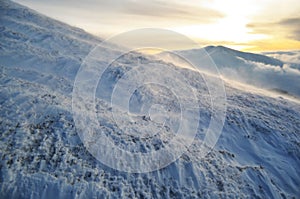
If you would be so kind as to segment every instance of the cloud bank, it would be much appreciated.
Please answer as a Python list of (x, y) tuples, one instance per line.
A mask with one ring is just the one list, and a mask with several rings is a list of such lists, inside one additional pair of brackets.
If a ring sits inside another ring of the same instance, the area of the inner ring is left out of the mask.
[[(163, 60), (185, 68), (193, 67), (191, 65), (177, 55), (184, 55), (184, 57), (188, 57), (193, 60), (197, 60), (197, 63), (201, 63), (204, 67), (198, 69), (210, 73), (210, 67), (205, 66), (207, 65), (205, 56), (211, 55), (210, 56), (214, 61), (220, 73), (225, 80), (232, 80), (259, 88), (275, 91), (278, 93), (292, 95), (300, 98), (300, 63), (299, 59), (300, 55), (300, 51), (284, 52), (279, 52), (269, 53), (269, 56), (273, 56), (276, 58), (281, 57), (281, 61), (283, 61), (283, 65), (274, 65), (275, 62), (265, 57), (265, 62), (261, 62), (256, 58), (260, 56), (254, 54), (244, 53), (221, 47), (207, 47), (204, 49), (208, 50), (208, 54), (202, 49), (198, 49), (176, 52), (176, 54), (164, 52), (159, 55), (158, 57)], [(216, 54), (209, 54), (212, 52)]]

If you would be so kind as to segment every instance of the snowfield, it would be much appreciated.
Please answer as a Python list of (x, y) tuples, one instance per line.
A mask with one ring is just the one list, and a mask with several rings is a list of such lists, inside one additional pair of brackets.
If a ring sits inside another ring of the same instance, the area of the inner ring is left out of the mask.
[[(75, 127), (72, 111), (72, 95), (75, 78), (83, 60), (94, 46), (102, 40), (79, 29), (49, 18), (11, 1), (3, 0), (0, 4), (0, 123), (0, 198), (181, 198), (300, 198), (300, 105), (299, 98), (252, 87), (228, 80), (232, 76), (227, 77), (224, 68), (230, 68), (238, 72), (235, 67), (246, 68), (250, 63), (252, 74), (247, 81), (254, 77), (257, 67), (267, 72), (259, 75), (257, 81), (262, 88), (283, 90), (295, 96), (300, 93), (300, 80), (297, 72), (293, 73), (286, 72), (276, 76), (271, 67), (283, 68), (287, 62), (260, 55), (247, 54), (222, 47), (207, 47), (207, 51), (218, 65), (223, 63), (223, 74), (227, 98), (227, 107), (226, 118), (222, 133), (216, 145), (205, 158), (201, 156), (202, 142), (213, 113), (210, 101), (210, 96), (202, 74), (188, 68), (177, 66), (178, 60), (162, 60), (135, 52), (130, 52), (112, 63), (110, 68), (105, 72), (96, 92), (96, 113), (101, 126), (101, 133), (105, 134), (110, 140), (124, 150), (144, 153), (165, 148), (178, 127), (178, 116), (180, 105), (174, 96), (166, 88), (155, 85), (145, 85), (136, 91), (130, 101), (130, 110), (138, 125), (150, 127), (145, 134), (154, 134), (146, 139), (135, 137), (134, 124), (124, 120), (124, 125), (129, 129), (130, 135), (122, 133), (122, 129), (114, 121), (110, 100), (114, 86), (123, 75), (132, 70), (137, 63), (154, 68), (153, 76), (171, 75), (182, 74), (186, 79), (175, 79), (173, 83), (180, 86), (187, 82), (191, 85), (199, 102), (200, 114), (199, 125), (193, 143), (179, 159), (162, 169), (146, 173), (129, 173), (116, 170), (105, 165), (92, 156), (82, 142)], [(161, 104), (165, 111), (160, 112), (161, 107), (156, 107), (150, 117), (139, 114), (144, 104)], [(113, 54), (118, 50), (116, 46), (101, 46), (104, 52)], [(274, 87), (262, 81), (263, 77), (274, 78)], [(229, 54), (235, 52), (233, 61)], [(106, 64), (101, 58), (97, 63)], [(188, 102), (190, 96), (185, 96), (184, 100)], [(121, 109), (117, 109), (117, 113), (124, 114)], [(259, 86), (253, 81), (251, 86)], [(163, 70), (156, 70), (159, 65)]]

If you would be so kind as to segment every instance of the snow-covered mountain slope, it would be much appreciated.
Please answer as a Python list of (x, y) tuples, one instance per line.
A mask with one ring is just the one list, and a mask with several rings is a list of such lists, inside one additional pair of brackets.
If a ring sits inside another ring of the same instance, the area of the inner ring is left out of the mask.
[(282, 61), (266, 56), (258, 54), (242, 52), (235, 50), (222, 46), (209, 46), (205, 47), (205, 49), (209, 54), (216, 64), (217, 66), (222, 67), (232, 67), (233, 65), (237, 67), (249, 67), (249, 62), (248, 65), (246, 61), (251, 61), (268, 65), (278, 66), (282, 67), (284, 63)]
[(1, 41), (1, 55), (0, 61), (2, 65), (15, 67), (20, 65), (19, 61), (22, 60), (22, 68), (43, 72), (57, 76), (64, 76), (64, 78), (74, 78), (79, 65), (80, 66), (82, 59), (90, 50), (93, 44), (101, 40), (86, 33), (82, 30), (74, 27), (67, 26), (67, 25), (41, 15), (36, 12), (23, 7), (23, 6), (6, 1), (1, 1), (0, 19), (1, 29), (0, 35)]
[[(167, 73), (176, 77), (175, 71), (183, 75), (195, 91), (201, 107), (199, 125), (196, 137), (191, 147), (175, 162), (160, 170), (140, 174), (121, 172), (104, 165), (93, 157), (84, 146), (77, 133), (72, 113), (72, 94), (74, 79), (82, 61), (88, 52), (101, 40), (78, 29), (48, 18), (22, 6), (9, 1), (0, 1), (0, 86), (0, 105), (1, 109), (0, 120), (0, 198), (299, 198), (300, 175), (298, 171), (300, 164), (300, 104), (281, 97), (271, 97), (243, 86), (237, 87), (229, 83), (225, 84), (227, 96), (227, 108), (226, 119), (222, 133), (215, 148), (204, 158), (200, 157), (202, 139), (211, 118), (212, 112), (208, 91), (202, 77), (198, 72), (157, 61), (133, 52), (125, 55), (114, 62), (104, 76), (103, 81), (97, 89), (96, 112), (104, 133), (117, 144), (129, 151), (138, 151), (143, 152), (163, 148), (168, 139), (174, 135), (167, 130), (168, 125), (177, 128), (171, 122), (163, 126), (162, 134), (151, 139), (142, 139), (122, 134), (112, 118), (111, 111), (112, 107), (109, 101), (113, 87), (120, 77), (139, 63), (148, 66), (160, 66), (169, 71), (153, 70), (153, 76)], [(139, 110), (137, 105), (155, 102), (169, 107), (171, 113), (176, 116), (179, 106), (173, 95), (160, 87), (148, 85), (139, 89), (132, 98), (132, 115)], [(147, 125), (161, 130), (162, 126), (154, 120), (136, 115), (139, 125)], [(108, 46), (101, 46), (104, 52), (113, 54), (118, 49)], [(175, 79), (176, 86), (185, 83), (183, 79)], [(132, 123), (126, 123), (129, 128)], [(103, 64), (101, 58), (98, 62)]]
[[(269, 90), (277, 91), (295, 96), (300, 97), (300, 72), (298, 68), (299, 63), (292, 63), (285, 60), (279, 60), (268, 56), (257, 54), (241, 52), (222, 46), (208, 46), (202, 49), (195, 49), (180, 51), (175, 51), (176, 54), (192, 57), (200, 62), (203, 62), (202, 58), (207, 56), (207, 53), (214, 62), (225, 79), (234, 80), (246, 84)], [(179, 58), (167, 52), (163, 52), (157, 56), (165, 61), (184, 66), (184, 64)]]

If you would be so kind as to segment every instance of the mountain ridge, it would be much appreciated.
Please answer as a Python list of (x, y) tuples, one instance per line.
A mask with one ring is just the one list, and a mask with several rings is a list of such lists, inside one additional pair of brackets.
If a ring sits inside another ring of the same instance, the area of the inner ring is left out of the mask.
[(205, 51), (206, 49), (209, 54), (212, 53), (214, 53), (214, 51), (219, 51), (223, 50), (228, 52), (232, 52), (233, 55), (237, 55), (242, 58), (253, 61), (260, 62), (265, 64), (269, 64), (277, 66), (283, 67), (283, 62), (277, 59), (261, 54), (254, 53), (242, 51), (240, 51), (223, 46), (217, 45), (219, 46), (210, 46), (204, 47)]
[[(97, 160), (84, 145), (79, 136), (80, 132), (74, 121), (72, 110), (72, 92), (74, 88), (74, 80), (83, 60), (98, 40), (82, 32), (73, 32), (71, 26), (64, 26), (49, 18), (44, 23), (45, 17), (33, 12), (38, 19), (32, 24), (26, 23), (32, 11), (16, 3), (7, 1), (6, 7), (1, 0), (0, 7), (1, 11), (0, 26), (0, 105), (1, 109), (0, 118), (0, 198), (36, 198), (41, 199), (50, 198), (215, 198), (291, 198), (299, 196), (300, 175), (298, 171), (300, 163), (299, 149), (300, 109), (299, 104), (283, 98), (267, 96), (244, 89), (239, 89), (225, 82), (227, 111), (222, 133), (216, 145), (209, 154), (202, 158), (200, 148), (214, 110), (211, 104), (210, 96), (204, 81), (199, 73), (162, 62), (150, 59), (144, 59), (140, 62), (141, 54), (129, 53), (116, 60), (104, 74), (96, 93), (95, 109), (100, 125), (100, 129), (113, 143), (130, 151), (146, 152), (163, 148), (168, 139), (173, 137), (170, 126), (176, 129), (172, 122), (181, 107), (169, 90), (148, 85), (143, 87), (135, 92), (130, 102), (134, 109), (142, 108), (150, 101), (167, 106), (170, 111), (164, 126), (152, 119), (133, 113), (135, 120), (124, 124), (130, 129), (136, 122), (141, 128), (146, 124), (150, 133), (160, 132), (155, 138), (141, 139), (137, 136), (128, 135), (119, 128), (111, 113), (112, 108), (111, 103), (103, 93), (111, 93), (114, 86), (125, 73), (134, 69), (138, 62), (153, 69), (152, 76), (172, 75), (182, 74), (185, 79), (175, 78), (174, 86), (189, 84), (199, 100), (198, 104), (192, 104), (201, 108), (199, 126), (194, 142), (187, 151), (174, 162), (164, 168), (148, 173), (127, 173), (113, 169)], [(113, 54), (116, 49), (101, 45), (100, 50)], [(106, 63), (100, 58), (96, 62), (102, 68)], [(187, 102), (191, 96), (181, 96)], [(35, 28), (48, 23), (49, 27)], [(15, 11), (22, 20), (17, 21)], [(85, 109), (81, 111), (89, 116)], [(186, 87), (180, 87), (184, 92)], [(164, 69), (158, 71), (159, 66)], [(137, 81), (143, 82), (144, 78)]]
[[(300, 87), (298, 83), (300, 78), (300, 70), (296, 67), (300, 64), (295, 63), (291, 64), (265, 55), (243, 52), (235, 50), (222, 46), (208, 46), (203, 48), (186, 50), (182, 50), (171, 52), (163, 52), (157, 55), (157, 58), (186, 68), (191, 68), (191, 65), (181, 58), (184, 57), (188, 57), (196, 63), (198, 63), (203, 67), (197, 68), (201, 71), (202, 70), (211, 73), (216, 73), (210, 67), (215, 67), (224, 78), (238, 82), (267, 90), (280, 90), (293, 96), (300, 97)], [(212, 66), (204, 61), (208, 55), (215, 64), (216, 65)]]

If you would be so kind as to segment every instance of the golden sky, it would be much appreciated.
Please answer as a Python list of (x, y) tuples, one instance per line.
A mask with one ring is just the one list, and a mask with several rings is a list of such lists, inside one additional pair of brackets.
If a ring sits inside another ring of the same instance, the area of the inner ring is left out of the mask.
[[(183, 34), (198, 42), (200, 46), (213, 45), (224, 45), (238, 50), (257, 51), (264, 51), (287, 50), (300, 49), (300, 4), (299, 0), (197, 0), (93, 0), (63, 0), (65, 1), (55, 0), (50, 1), (42, 0), (14, 0), (53, 18), (81, 28), (91, 33), (105, 38), (122, 32), (139, 28), (163, 28), (175, 31)], [(185, 48), (178, 43), (177, 49)]]

